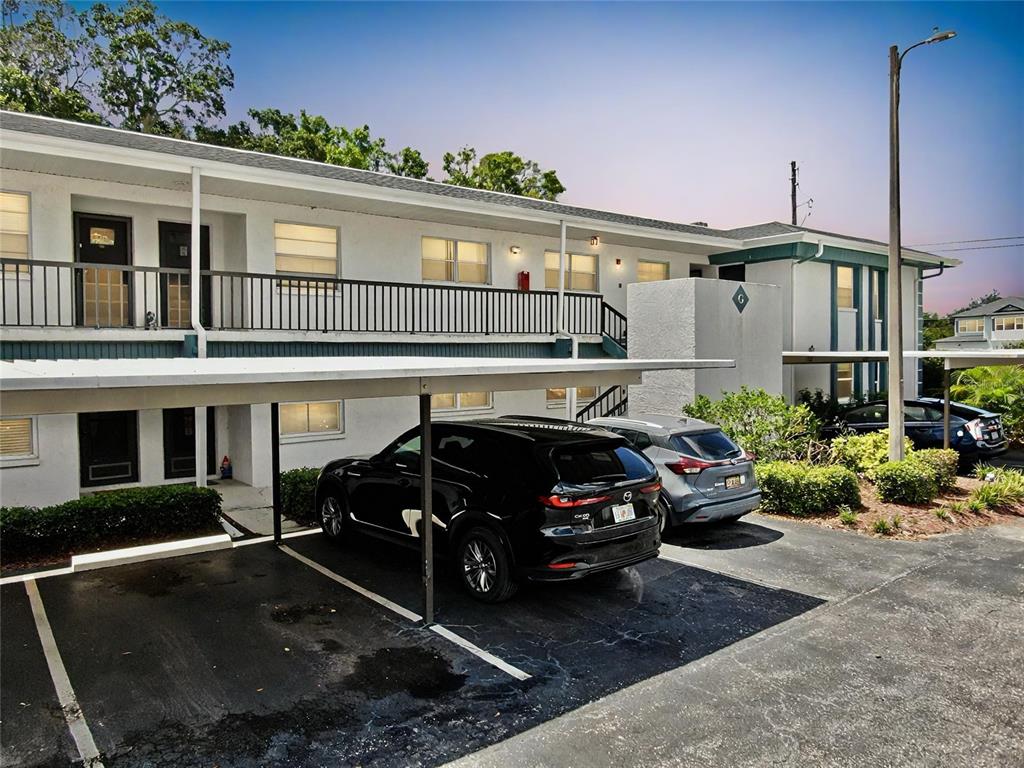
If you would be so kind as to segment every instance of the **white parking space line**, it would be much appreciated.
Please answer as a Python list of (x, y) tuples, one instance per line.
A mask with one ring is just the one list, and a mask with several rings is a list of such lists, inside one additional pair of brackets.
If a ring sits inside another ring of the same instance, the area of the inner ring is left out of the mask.
[(527, 680), (532, 676), (477, 646), (468, 640), (460, 636), (443, 626), (434, 624), (429, 627), (434, 632), (456, 644), (490, 664), (519, 680)]
[[(353, 582), (295, 551), (286, 545), (280, 545), (280, 550), (327, 577), (388, 609), (413, 622), (422, 622), (422, 616), (405, 608), (400, 605)], [(527, 680), (532, 676), (506, 662), (443, 626), (433, 623), (429, 629), (444, 638), (454, 643), (489, 664), (519, 680)]]
[(76, 697), (61, 657), (35, 581), (31, 579), (25, 581), (25, 587), (30, 603), (37, 630), (56, 693), (71, 734), (84, 764), (88, 768), (103, 768), (95, 742)]
[(327, 577), (413, 622), (421, 622), (423, 617), (345, 578), (314, 561), (300, 554), (286, 545), (281, 545), (279, 549), (294, 558)]

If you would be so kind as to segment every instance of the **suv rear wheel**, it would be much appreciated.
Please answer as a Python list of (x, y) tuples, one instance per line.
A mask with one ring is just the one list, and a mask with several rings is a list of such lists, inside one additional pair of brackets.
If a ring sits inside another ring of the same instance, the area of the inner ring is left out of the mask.
[(456, 553), (456, 564), (463, 586), (476, 598), (484, 602), (493, 603), (505, 601), (512, 597), (517, 590), (517, 586), (512, 577), (510, 559), (505, 547), (495, 533), (485, 527), (474, 527), (460, 540)]
[(659, 496), (657, 504), (657, 512), (659, 516), (659, 529), (662, 537), (673, 529), (669, 504), (663, 496)]

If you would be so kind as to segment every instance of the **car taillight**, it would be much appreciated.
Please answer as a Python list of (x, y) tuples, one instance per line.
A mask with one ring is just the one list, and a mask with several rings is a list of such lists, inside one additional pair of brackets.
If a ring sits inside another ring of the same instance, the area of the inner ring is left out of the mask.
[(554, 495), (537, 497), (539, 501), (547, 506), (558, 508), (571, 508), (595, 504), (611, 500), (611, 497), (607, 495), (578, 498), (572, 498), (564, 496)]
[(558, 570), (574, 568), (577, 564), (576, 562), (561, 562), (557, 563), (551, 563), (546, 566), (550, 569)]
[(964, 427), (975, 440), (983, 440), (982, 425), (980, 419), (976, 419), (966, 423)]
[(644, 494), (656, 493), (660, 491), (663, 485), (659, 482), (655, 482), (639, 489), (639, 493)]
[(666, 467), (676, 474), (699, 474), (702, 470), (713, 466), (712, 463), (681, 454), (675, 462), (667, 462)]

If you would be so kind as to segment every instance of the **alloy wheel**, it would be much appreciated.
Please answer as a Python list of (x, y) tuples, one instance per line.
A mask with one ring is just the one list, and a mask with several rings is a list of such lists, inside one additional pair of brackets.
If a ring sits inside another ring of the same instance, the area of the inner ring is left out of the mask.
[(341, 505), (335, 497), (331, 496), (327, 496), (324, 500), (321, 507), (321, 518), (323, 527), (327, 534), (333, 538), (339, 537), (342, 531), (342, 512)]
[(479, 539), (472, 539), (465, 546), (463, 557), (463, 567), (466, 580), (470, 587), (477, 592), (486, 593), (491, 590), (496, 580), (497, 572), (497, 562), (493, 551), (487, 543)]

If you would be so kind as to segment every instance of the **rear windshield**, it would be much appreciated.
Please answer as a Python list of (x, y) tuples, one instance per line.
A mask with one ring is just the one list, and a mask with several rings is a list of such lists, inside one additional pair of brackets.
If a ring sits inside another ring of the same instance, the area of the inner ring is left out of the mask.
[(676, 434), (671, 436), (670, 442), (674, 449), (687, 455), (712, 461), (734, 458), (743, 454), (742, 449), (721, 431), (710, 431), (698, 433)]
[(580, 485), (611, 483), (644, 479), (654, 474), (657, 470), (644, 456), (628, 446), (609, 445), (601, 448), (571, 448), (555, 450), (552, 457), (559, 478), (566, 483)]

